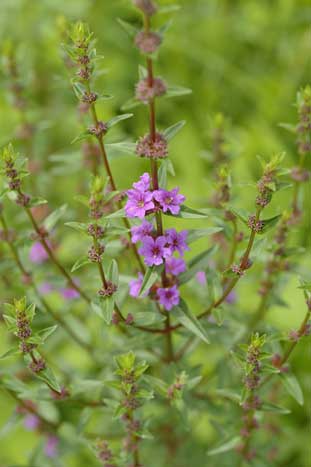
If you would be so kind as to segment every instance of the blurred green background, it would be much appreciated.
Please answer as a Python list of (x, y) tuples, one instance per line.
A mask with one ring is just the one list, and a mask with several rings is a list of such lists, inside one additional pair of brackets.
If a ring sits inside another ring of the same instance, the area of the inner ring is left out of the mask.
[[(171, 155), (176, 171), (176, 178), (170, 182), (179, 185), (187, 198), (187, 204), (194, 207), (206, 207), (212, 188), (211, 175), (201, 153), (210, 148), (210, 128), (214, 115), (221, 111), (228, 119), (228, 142), (232, 159), (233, 196), (235, 206), (249, 208), (256, 193), (248, 183), (260, 176), (260, 166), (256, 158), (258, 154), (267, 159), (275, 152), (286, 152), (285, 166), (292, 166), (297, 159), (295, 137), (279, 126), (280, 122), (296, 123), (297, 115), (294, 104), (297, 91), (311, 81), (311, 0), (180, 0), (181, 9), (175, 13), (157, 18), (158, 24), (172, 17), (173, 22), (166, 36), (155, 71), (169, 82), (191, 88), (193, 93), (187, 96), (160, 101), (157, 111), (159, 128), (165, 128), (184, 118), (188, 123), (171, 145)], [(81, 165), (79, 142), (71, 146), (71, 142), (81, 131), (75, 97), (70, 86), (70, 76), (64, 65), (60, 44), (64, 39), (64, 18), (71, 22), (80, 19), (88, 22), (98, 40), (97, 53), (104, 55), (103, 66), (105, 73), (95, 82), (98, 92), (113, 94), (115, 99), (99, 104), (100, 117), (107, 119), (120, 112), (121, 105), (132, 96), (141, 58), (116, 20), (120, 18), (139, 24), (140, 19), (128, 0), (0, 0), (0, 38), (2, 45), (9, 37), (16, 45), (18, 64), (26, 90), (28, 119), (37, 127), (33, 148), (25, 148), (21, 141), (16, 143), (23, 152), (31, 151), (31, 158), (43, 169), (43, 173), (34, 177), (32, 183), (38, 195), (48, 198), (52, 209), (67, 202), (75, 215), (80, 215), (72, 194), (88, 183)], [(310, 442), (306, 413), (311, 409), (300, 408), (292, 402), (294, 413), (282, 434), (283, 443), (294, 437), (287, 453), (285, 444), (282, 466), (307, 467), (311, 465), (310, 454), (304, 447)], [(284, 330), (297, 326), (304, 313), (303, 297), (297, 289), (298, 277), (292, 274), (284, 284), (282, 296), (288, 307), (273, 306), (268, 316), (271, 323)], [(0, 466), (26, 465), (23, 460), (35, 442), (35, 436), (26, 432), (21, 425), (0, 438)], [(2, 72), (0, 96), (0, 146), (12, 140), (19, 118), (8, 96), (8, 81)], [(302, 229), (293, 233), (291, 241), (306, 248), (307, 254), (300, 258), (296, 269), (306, 276), (310, 270), (311, 187), (309, 183), (304, 192), (304, 217)], [(142, 173), (145, 164), (131, 155), (111, 160), (119, 187), (126, 188)], [(125, 139), (133, 141), (147, 130), (146, 108), (134, 109), (134, 117), (120, 125), (110, 138), (114, 141)], [(293, 362), (306, 394), (310, 389), (310, 348), (305, 343), (294, 355)], [(258, 300), (256, 292), (258, 285), (251, 277), (239, 287), (240, 305), (243, 311), (250, 312)], [(79, 241), (65, 230), (61, 238), (63, 259), (72, 265), (81, 248)], [(12, 401), (0, 394), (0, 431), (13, 409)], [(289, 206), (290, 193), (283, 192), (275, 197), (271, 212), (279, 212)], [(203, 445), (210, 428), (203, 416), (196, 427)], [(0, 351), (7, 349), (6, 334), (0, 326)], [(1, 303), (13, 296), (0, 285)], [(66, 159), (66, 170), (56, 164), (57, 155)], [(22, 222), (13, 207), (12, 212), (17, 225)], [(174, 3), (162, 1), (162, 6)]]

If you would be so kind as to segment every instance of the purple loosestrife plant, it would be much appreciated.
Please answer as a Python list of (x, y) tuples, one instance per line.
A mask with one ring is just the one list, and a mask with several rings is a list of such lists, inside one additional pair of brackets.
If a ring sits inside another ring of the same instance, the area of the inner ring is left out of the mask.
[[(289, 169), (284, 154), (273, 155), (270, 160), (258, 157), (262, 172), (257, 182), (246, 185), (254, 191), (242, 207), (238, 193), (244, 190), (232, 166), (233, 157), (227, 120), (220, 114), (214, 119), (209, 145), (212, 150), (202, 153), (211, 175), (200, 210), (189, 207), (182, 188), (173, 182), (175, 155), (171, 151), (171, 141), (184, 126), (184, 120), (165, 128), (158, 110), (166, 109), (166, 98), (190, 95), (189, 89), (171, 85), (156, 73), (168, 24), (160, 24), (168, 9), (151, 0), (132, 0), (132, 5), (139, 16), (134, 24), (120, 20), (141, 60), (138, 83), (131, 79), (133, 97), (123, 105), (123, 110), (141, 107), (147, 121), (142, 136), (136, 138), (136, 115), (126, 113), (105, 119), (112, 110), (97, 78), (101, 75), (99, 50), (102, 46), (85, 23), (63, 24), (64, 60), (79, 107), (79, 124), (84, 129), (72, 144), (82, 143), (82, 150), (88, 162), (75, 161), (81, 175), (79, 193), (71, 193), (74, 200), (53, 210), (48, 202), (32, 194), (42, 185), (27, 182), (29, 164), (15, 149), (16, 145), (32, 159), (34, 128), (26, 110), (25, 90), (17, 65), (13, 47), (7, 45), (5, 51), (6, 74), (10, 81), (14, 108), (23, 117), (23, 125), (17, 128), (17, 145), (9, 144), (1, 149), (0, 232), (0, 278), (5, 285), (5, 299), (1, 305), (1, 317), (8, 330), (8, 348), (0, 359), (16, 358), (14, 363), (0, 369), (0, 389), (16, 402), (12, 420), (22, 418), (24, 427), (42, 440), (26, 465), (64, 464), (76, 454), (73, 465), (113, 467), (178, 467), (182, 465), (266, 465), (265, 460), (278, 455), (276, 437), (271, 437), (271, 426), (281, 431), (281, 416), (288, 413), (286, 393), (300, 405), (304, 404), (304, 391), (296, 376), (296, 362), (290, 360), (295, 350), (310, 338), (311, 288), (309, 275), (300, 256), (304, 251), (296, 246), (293, 225), (298, 232), (304, 221), (303, 195), (310, 173), (311, 90), (308, 86), (299, 92), (297, 101), (298, 125), (284, 125), (296, 134), (298, 159)], [(266, 320), (272, 305), (286, 306), (285, 289), (290, 278), (298, 276), (306, 307), (302, 322), (282, 332)], [(130, 154), (141, 175), (132, 180), (124, 173), (123, 182), (114, 160), (114, 152)], [(114, 141), (113, 126), (122, 125), (137, 143)], [(279, 193), (286, 189), (289, 197), (286, 211), (282, 212)], [(201, 428), (206, 423), (216, 428), (209, 437)], [(48, 173), (55, 193), (59, 185), (52, 172)], [(49, 204), (48, 212), (38, 213), (37, 208)], [(65, 176), (71, 189), (71, 172)]]

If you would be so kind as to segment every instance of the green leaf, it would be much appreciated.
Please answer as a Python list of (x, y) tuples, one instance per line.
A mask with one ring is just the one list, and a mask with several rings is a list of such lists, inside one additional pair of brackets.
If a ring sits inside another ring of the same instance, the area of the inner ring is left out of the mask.
[(63, 225), (70, 227), (79, 232), (82, 232), (87, 234), (88, 226), (89, 225), (85, 223), (73, 222), (67, 222)]
[(136, 145), (136, 144), (131, 142), (126, 141), (115, 143), (109, 143), (104, 146), (106, 147), (109, 157), (116, 157), (116, 154), (120, 153), (123, 154), (129, 154), (131, 155), (135, 153)]
[(261, 411), (272, 412), (280, 414), (288, 414), (292, 412), (289, 409), (269, 403), (265, 403), (263, 404), (262, 404), (259, 410)]
[(141, 80), (147, 78), (148, 74), (148, 72), (147, 68), (141, 65), (138, 65), (138, 71), (139, 79)]
[(110, 264), (109, 267), (107, 274), (108, 279), (114, 284), (118, 286), (119, 282), (119, 277), (118, 266), (117, 262), (113, 259)]
[(134, 115), (131, 113), (127, 113), (129, 114), (125, 114), (117, 116), (113, 118), (106, 122), (106, 125), (109, 130), (112, 126), (113, 126), (119, 123), (120, 121), (131, 118)]
[(207, 269), (209, 264), (210, 258), (217, 250), (219, 246), (215, 245), (214, 246), (203, 252), (199, 254), (190, 260), (187, 265), (187, 269), (184, 273), (180, 274), (178, 279), (180, 285), (187, 282), (193, 277), (194, 277), (197, 272)]
[(88, 258), (84, 257), (78, 259), (74, 264), (71, 269), (71, 272), (73, 272), (79, 269), (87, 264), (91, 264), (91, 262)]
[(218, 326), (220, 326), (223, 324), (224, 320), (224, 312), (222, 307), (221, 306), (217, 306), (219, 307), (213, 308), (212, 313), (212, 314), (215, 319)]
[[(58, 326), (56, 325), (42, 329), (33, 337), (36, 338), (37, 336), (40, 341), (39, 343), (44, 343), (47, 338), (53, 333), (55, 332)], [(29, 340), (29, 342), (32, 342), (32, 338), (33, 340), (32, 336)]]
[(236, 436), (236, 437), (230, 439), (223, 444), (216, 448), (208, 451), (208, 456), (211, 456), (227, 452), (233, 449), (241, 442), (241, 438), (240, 436)]
[(130, 110), (136, 107), (143, 105), (143, 103), (135, 98), (131, 98), (122, 105), (121, 110), (124, 111)]
[(157, 13), (160, 14), (165, 14), (175, 12), (179, 10), (180, 10), (181, 6), (177, 4), (172, 4), (174, 5), (169, 5), (163, 6), (158, 8)]
[(148, 310), (150, 311), (142, 312), (136, 312), (135, 315), (135, 324), (138, 326), (150, 326), (150, 325), (163, 322), (166, 319), (165, 316), (152, 310)]
[(246, 225), (248, 225), (248, 221), (250, 214), (246, 210), (242, 209), (238, 209), (231, 206), (228, 206), (228, 209), (236, 216)]
[(156, 281), (158, 277), (158, 274), (155, 267), (153, 266), (152, 268), (148, 268), (144, 276), (143, 280), (139, 294), (140, 297), (144, 296), (144, 294), (148, 293), (149, 290)]
[(297, 126), (292, 124), (286, 123), (279, 123), (278, 126), (285, 129), (291, 133), (294, 134), (298, 133), (297, 132)]
[(172, 176), (175, 176), (174, 166), (169, 158), (167, 158), (162, 161), (158, 171), (159, 184), (160, 188), (166, 189), (167, 185), (167, 176), (169, 172)]
[(112, 316), (114, 310), (115, 302), (115, 298), (116, 297), (112, 296), (111, 297), (107, 297), (99, 299), (99, 303), (101, 310), (100, 317), (108, 324), (112, 323), (111, 322)]
[(61, 392), (61, 388), (54, 374), (50, 368), (46, 368), (46, 369), (36, 374), (35, 376), (39, 379), (43, 381), (48, 384), (51, 388), (58, 392)]
[(76, 195), (75, 197), (74, 195), (74, 200), (75, 200), (87, 207), (89, 207), (89, 198), (85, 197), (87, 196), (81, 195)]
[(149, 375), (144, 375), (143, 380), (145, 380), (151, 388), (155, 390), (157, 393), (166, 398), (168, 393), (169, 385), (164, 381), (156, 377)]
[(89, 130), (88, 130), (86, 131), (85, 131), (76, 136), (71, 142), (71, 144), (75, 144), (77, 142), (82, 141), (91, 137), (92, 136)]
[(209, 227), (211, 228), (201, 229), (192, 229), (188, 230), (187, 243), (190, 244), (203, 237), (208, 237), (206, 236), (212, 235), (219, 232), (223, 230), (223, 228), (221, 227)]
[(283, 384), (288, 393), (299, 403), (297, 404), (303, 405), (304, 403), (304, 399), (302, 390), (299, 383), (297, 379), (293, 374), (285, 373), (280, 373), (280, 376)]
[(64, 214), (67, 208), (67, 204), (65, 204), (63, 205), (54, 211), (44, 220), (43, 225), (46, 230), (49, 231), (55, 226), (58, 221)]
[[(180, 211), (178, 215), (174, 215), (174, 217), (192, 219), (198, 219), (207, 218), (208, 216), (205, 212), (193, 209), (184, 205), (182, 205)], [(168, 212), (163, 214), (168, 215), (172, 216), (173, 215)]]
[(18, 346), (14, 346), (16, 347), (13, 347), (0, 356), (0, 360), (5, 359), (20, 353), (20, 350)]
[(106, 216), (105, 215), (105, 219), (118, 218), (122, 218), (126, 217), (125, 210), (124, 208), (123, 208), (119, 210)]
[(17, 329), (16, 322), (16, 318), (14, 318), (11, 316), (4, 314), (3, 317), (4, 320), (9, 332), (15, 331)]
[(132, 370), (134, 366), (136, 358), (134, 353), (131, 351), (129, 352), (115, 357), (115, 360), (117, 364), (119, 367), (120, 368), (124, 370)]
[(278, 222), (282, 215), (277, 215), (273, 217), (272, 218), (263, 220), (263, 228), (257, 233), (259, 234), (263, 234), (267, 232), (275, 226)]
[(130, 23), (119, 18), (117, 18), (117, 21), (127, 34), (131, 37), (135, 37), (139, 30)]
[(163, 134), (166, 140), (168, 141), (170, 140), (182, 129), (186, 122), (187, 121), (183, 120), (169, 127), (163, 131)]
[(48, 201), (40, 197), (36, 197), (32, 198), (27, 206), (29, 207), (33, 207), (48, 203)]
[(186, 303), (181, 299), (179, 305), (173, 308), (177, 312), (177, 317), (181, 324), (202, 340), (209, 345), (209, 339), (205, 330), (200, 322), (197, 318), (189, 309)]
[(166, 93), (163, 97), (169, 98), (174, 97), (182, 96), (187, 95), (192, 93), (192, 91), (191, 89), (180, 86), (168, 86), (167, 92)]

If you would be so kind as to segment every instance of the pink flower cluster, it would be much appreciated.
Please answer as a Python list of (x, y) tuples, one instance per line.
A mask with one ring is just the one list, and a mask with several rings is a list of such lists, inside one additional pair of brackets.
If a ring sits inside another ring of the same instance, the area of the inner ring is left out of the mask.
[(180, 207), (186, 198), (184, 196), (178, 193), (180, 189), (176, 188), (170, 191), (160, 189), (151, 191), (150, 186), (150, 177), (148, 173), (144, 173), (140, 178), (139, 182), (133, 183), (133, 188), (127, 191), (128, 200), (125, 206), (125, 210), (127, 217), (132, 218), (138, 217), (138, 218), (142, 219), (147, 215), (154, 213), (160, 210), (165, 213), (169, 212), (174, 215), (178, 215), (180, 211)]
[[(183, 256), (185, 251), (190, 249), (186, 243), (187, 235), (187, 231), (178, 232), (174, 229), (168, 229), (164, 231), (163, 235), (157, 235), (156, 231), (153, 224), (145, 219), (146, 215), (152, 214), (160, 210), (166, 212), (176, 215), (180, 212), (180, 206), (186, 198), (178, 193), (178, 187), (170, 191), (161, 189), (152, 191), (150, 189), (150, 177), (147, 172), (141, 176), (139, 181), (133, 184), (133, 188), (127, 192), (128, 198), (125, 208), (128, 217), (137, 217), (143, 219), (141, 225), (131, 227), (132, 243), (142, 243), (138, 251), (144, 258), (145, 264), (149, 267), (165, 264), (165, 272), (168, 278), (169, 287), (160, 287), (154, 286), (154, 290), (145, 292), (145, 296), (152, 292), (156, 292), (156, 298), (163, 307), (168, 311), (178, 304), (180, 299), (177, 283), (177, 276), (186, 270), (186, 265)], [(143, 275), (139, 273), (138, 279), (130, 281), (130, 295), (138, 298), (143, 280)]]

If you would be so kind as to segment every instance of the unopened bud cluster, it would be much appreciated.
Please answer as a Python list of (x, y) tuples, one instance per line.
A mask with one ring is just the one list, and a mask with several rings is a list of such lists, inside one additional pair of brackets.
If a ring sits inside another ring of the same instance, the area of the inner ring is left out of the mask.
[(153, 1), (151, 0), (133, 0), (133, 4), (142, 11), (145, 15), (150, 16), (154, 15), (157, 11), (157, 7)]
[(298, 139), (297, 140), (298, 147), (298, 151), (300, 155), (305, 155), (311, 152), (311, 140), (310, 136), (311, 132), (311, 89), (308, 85), (302, 92), (298, 94), (298, 108), (299, 122), (297, 128)]
[(5, 148), (2, 153), (3, 170), (2, 171), (7, 178), (9, 190), (16, 192), (17, 196), (15, 202), (19, 205), (25, 207), (29, 206), (30, 200), (31, 200), (30, 196), (22, 192), (21, 187), (21, 175), (19, 171), (16, 166), (16, 155), (14, 151), (13, 146), (11, 144)]
[(256, 456), (256, 451), (250, 445), (250, 439), (254, 431), (260, 427), (257, 419), (255, 416), (256, 411), (260, 409), (262, 403), (256, 392), (260, 383), (261, 360), (262, 348), (265, 342), (265, 337), (257, 335), (252, 336), (250, 344), (248, 346), (246, 354), (246, 361), (244, 365), (245, 372), (244, 383), (248, 395), (242, 405), (243, 412), (242, 419), (242, 427), (240, 431), (242, 442), (237, 446), (237, 450), (245, 460), (249, 461)]
[(142, 424), (136, 415), (136, 411), (142, 404), (142, 399), (140, 393), (140, 380), (141, 376), (146, 370), (148, 366), (145, 362), (135, 363), (135, 355), (131, 352), (117, 358), (118, 369), (116, 372), (119, 381), (117, 384), (122, 396), (119, 409), (121, 414), (121, 419), (124, 424), (126, 435), (123, 441), (123, 448), (126, 453), (136, 453), (140, 439), (139, 433), (142, 429)]

